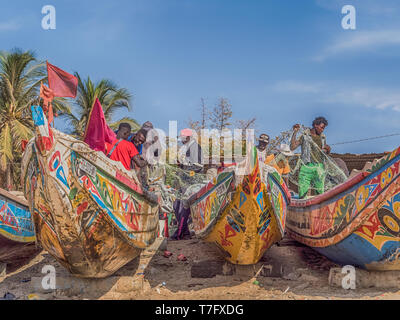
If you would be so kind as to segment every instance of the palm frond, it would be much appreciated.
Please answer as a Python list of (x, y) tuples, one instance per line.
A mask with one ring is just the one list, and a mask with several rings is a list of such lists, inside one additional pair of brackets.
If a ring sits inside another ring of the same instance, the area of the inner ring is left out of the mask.
[(138, 131), (141, 127), (141, 125), (134, 119), (129, 117), (125, 117), (121, 119), (120, 120), (113, 123), (109, 124), (109, 127), (113, 130), (117, 130), (120, 124), (123, 123), (128, 123), (131, 125), (132, 129), (132, 131)]
[(14, 157), (13, 156), (13, 150), (11, 132), (11, 131), (9, 124), (5, 125), (0, 133), (0, 165), (2, 170), (6, 170), (8, 163), (13, 161)]
[[(130, 100), (132, 96), (126, 88), (118, 88), (118, 86), (108, 79), (103, 79), (95, 83), (88, 76), (86, 79), (82, 79), (78, 72), (74, 74), (78, 79), (78, 91), (74, 109), (73, 110), (74, 116), (67, 119), (73, 127), (71, 131), (79, 135), (83, 135), (92, 107), (96, 98), (98, 98), (102, 106), (107, 122), (111, 122), (117, 111), (121, 109), (126, 109), (130, 110)], [(136, 121), (131, 122), (135, 128), (138, 126)]]

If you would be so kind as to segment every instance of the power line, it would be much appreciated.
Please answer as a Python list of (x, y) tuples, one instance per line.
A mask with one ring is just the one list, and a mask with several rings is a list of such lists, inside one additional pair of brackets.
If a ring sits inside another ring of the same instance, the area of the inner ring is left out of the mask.
[(400, 136), (400, 133), (397, 133), (393, 134), (381, 136), (368, 138), (358, 140), (343, 142), (332, 144), (332, 146), (338, 145), (349, 144), (353, 143), (362, 142), (366, 141), (379, 139), (389, 137), (396, 136)]

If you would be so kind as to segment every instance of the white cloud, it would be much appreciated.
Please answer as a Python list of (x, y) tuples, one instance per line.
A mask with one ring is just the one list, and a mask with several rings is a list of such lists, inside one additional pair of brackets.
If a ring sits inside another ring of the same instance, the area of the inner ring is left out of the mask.
[(389, 109), (400, 112), (400, 91), (396, 89), (388, 89), (372, 87), (340, 87), (329, 84), (318, 84), (299, 82), (289, 80), (291, 81), (282, 81), (273, 86), (273, 90), (281, 93), (302, 94), (306, 94), (313, 95), (312, 100), (322, 103), (331, 104), (354, 105), (382, 110)]
[(315, 61), (323, 61), (328, 58), (335, 55), (349, 53), (359, 51), (357, 52), (363, 51), (377, 49), (381, 47), (388, 46), (396, 46), (400, 45), (400, 29), (396, 30), (389, 30), (367, 31), (355, 31), (353, 34), (344, 36), (336, 40), (330, 45), (325, 48), (322, 53), (314, 58)]
[(351, 89), (344, 89), (340, 91), (330, 93), (323, 98), (324, 101), (333, 103), (337, 103), (359, 105), (366, 107), (375, 108), (380, 110), (389, 109), (400, 112), (400, 93), (397, 91), (392, 91), (387, 89), (375, 88), (353, 88)]

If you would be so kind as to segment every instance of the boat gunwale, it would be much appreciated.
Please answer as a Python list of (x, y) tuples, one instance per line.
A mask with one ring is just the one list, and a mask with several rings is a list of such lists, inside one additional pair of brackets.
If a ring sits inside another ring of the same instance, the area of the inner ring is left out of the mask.
[[(218, 213), (212, 221), (202, 230), (198, 232), (196, 232), (196, 236), (200, 238), (201, 239), (207, 237), (212, 231), (214, 227), (220, 220), (222, 216), (223, 211), (226, 209), (229, 204), (229, 202), (228, 201), (225, 205), (220, 207), (218, 211)], [(203, 200), (213, 192), (221, 185), (227, 181), (228, 179), (232, 178), (232, 179), (230, 183), (231, 186), (235, 178), (235, 174), (232, 170), (224, 179), (213, 186), (209, 189), (201, 196), (195, 200), (193, 200), (190, 204), (190, 197), (189, 199), (189, 203), (190, 207), (196, 205)], [(235, 192), (234, 191), (234, 189), (228, 188), (225, 193), (225, 197), (228, 197), (229, 193)], [(194, 195), (195, 195), (201, 191), (202, 189), (207, 187), (207, 185), (206, 185)], [(222, 174), (223, 172), (219, 173)]]
[[(350, 221), (349, 221), (347, 225), (349, 225), (356, 219), (360, 217), (368, 206), (373, 202), (384, 192), (396, 181), (400, 178), (400, 173), (389, 182), (374, 198), (359, 211), (358, 215), (357, 215)], [(326, 240), (332, 237), (333, 236), (326, 237), (322, 237), (316, 238), (304, 235), (295, 231), (288, 226), (287, 229), (289, 229), (291, 233), (295, 233), (301, 237), (318, 241)], [(374, 214), (373, 213), (374, 211), (371, 212), (371, 213), (365, 217), (362, 217), (362, 218), (359, 225), (353, 229), (353, 230), (358, 228), (364, 220), (369, 218), (370, 214)], [(310, 211), (304, 211), (301, 213), (307, 214), (311, 213), (310, 212)], [(343, 238), (343, 239), (347, 237), (347, 236)]]
[[(268, 173), (268, 176), (271, 177), (275, 184), (280, 190), (281, 194), (283, 194), (285, 202), (286, 202), (286, 211), (287, 211), (288, 211), (288, 207), (290, 203), (290, 194), (288, 194), (288, 191), (283, 188), (280, 182), (278, 182), (274, 175)], [(273, 201), (274, 200), (270, 199), (273, 212), (277, 221), (278, 226), (279, 224), (279, 229), (283, 238), (286, 227), (287, 212), (286, 213), (285, 221), (284, 222), (284, 226), (282, 226), (281, 219), (279, 219), (275, 209), (275, 206), (273, 205)], [(272, 198), (272, 196), (266, 191), (269, 197)]]
[[(346, 181), (342, 184), (328, 191), (323, 194), (317, 196), (312, 199), (306, 199), (302, 200), (292, 199), (289, 207), (294, 211), (306, 211), (315, 209), (317, 207), (323, 207), (337, 201), (347, 194), (352, 192), (358, 188), (362, 185), (371, 180), (397, 162), (400, 161), (400, 152), (392, 159), (383, 165), (372, 172), (361, 172), (354, 177)], [(325, 196), (333, 191), (337, 188), (341, 187), (347, 183), (353, 180), (357, 180), (362, 174), (364, 178), (350, 185), (344, 190), (338, 193), (334, 193), (334, 195), (329, 198), (322, 197)], [(391, 179), (395, 181), (395, 178)]]
[(27, 200), (25, 199), (26, 200), (21, 199), (14, 195), (8, 192), (7, 190), (0, 188), (0, 195), (13, 201), (29, 209), (29, 204)]
[[(105, 156), (105, 154), (100, 151), (91, 150), (88, 144), (87, 145), (84, 141), (78, 140), (71, 136), (53, 128), (52, 127), (53, 135), (53, 144), (51, 149), (46, 152), (46, 155), (39, 154), (42, 157), (47, 159), (54, 151), (55, 147), (57, 143), (62, 145), (70, 150), (70, 152), (74, 152), (79, 155), (79, 157), (90, 163), (92, 165), (104, 175), (106, 176), (115, 183), (124, 189), (129, 193), (133, 192), (147, 202), (150, 206), (154, 207), (158, 205), (158, 203), (147, 197), (143, 191), (142, 184), (137, 177), (131, 177), (129, 174), (131, 170), (127, 170), (121, 165), (119, 166), (120, 162), (112, 160)], [(108, 172), (102, 167), (95, 163), (88, 157), (83, 154), (88, 152), (76, 150), (71, 146), (71, 145), (75, 144), (79, 144), (93, 152), (90, 153), (94, 154), (98, 161), (102, 161), (113, 168), (117, 174), (123, 174), (124, 178), (134, 181), (138, 186), (138, 190), (133, 188)], [(68, 136), (69, 139), (73, 139), (77, 141), (70, 141), (71, 144), (70, 146), (60, 141), (64, 136)], [(112, 163), (108, 163), (103, 160), (110, 161)], [(36, 143), (34, 143), (35, 149), (36, 149)], [(38, 154), (37, 150), (36, 150), (35, 154)], [(134, 172), (136, 176), (136, 172), (134, 171)]]
[[(223, 180), (218, 182), (218, 183), (213, 185), (212, 187), (207, 190), (199, 197), (194, 197), (204, 189), (207, 189), (208, 185), (210, 182), (197, 192), (189, 198), (189, 205), (194, 205), (201, 201), (205, 198), (218, 187), (231, 177), (232, 177), (232, 181), (235, 177), (234, 171), (230, 172), (227, 172), (228, 174)], [(219, 173), (221, 174), (225, 173), (223, 172)]]
[[(270, 176), (278, 186), (280, 188), (281, 192), (284, 196), (287, 204), (287, 206), (289, 206), (291, 202), (291, 196), (287, 188), (288, 187), (284, 188), (282, 185), (276, 178), (274, 175), (270, 174), (267, 175)], [(283, 182), (285, 185), (286, 187), (286, 184), (287, 183)]]

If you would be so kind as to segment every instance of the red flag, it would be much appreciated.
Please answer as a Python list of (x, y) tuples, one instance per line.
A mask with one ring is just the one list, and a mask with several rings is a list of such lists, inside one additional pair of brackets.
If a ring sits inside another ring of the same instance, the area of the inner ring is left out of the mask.
[(48, 78), (49, 87), (53, 92), (55, 97), (68, 97), (75, 98), (77, 93), (78, 79), (74, 76), (70, 74), (47, 62), (47, 66)]
[(116, 135), (108, 126), (105, 119), (102, 107), (97, 97), (90, 113), (84, 137), (84, 142), (88, 144), (92, 150), (105, 152), (105, 142), (112, 143), (116, 139)]

